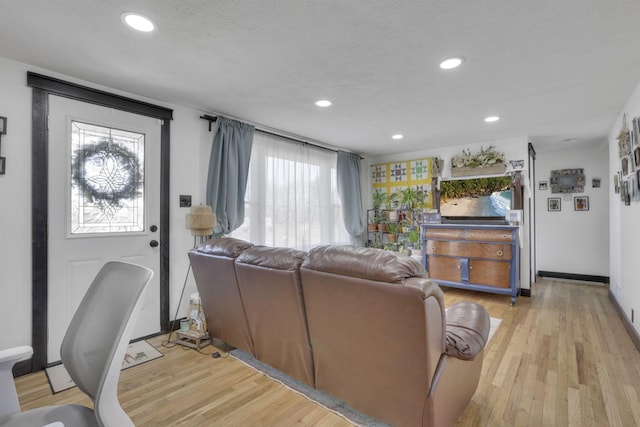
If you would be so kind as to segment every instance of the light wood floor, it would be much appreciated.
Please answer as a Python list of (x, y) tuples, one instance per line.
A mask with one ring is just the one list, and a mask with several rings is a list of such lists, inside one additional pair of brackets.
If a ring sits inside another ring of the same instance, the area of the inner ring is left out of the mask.
[[(486, 351), (483, 371), (479, 386), (471, 402), (458, 422), (459, 426), (640, 426), (640, 358), (609, 299), (605, 287), (539, 279), (530, 298), (519, 298), (515, 307), (510, 306), (509, 297), (451, 289), (445, 290), (447, 306), (461, 300), (474, 300), (483, 304), (493, 316), (504, 320)], [(216, 359), (181, 347), (165, 348), (160, 345), (166, 337), (150, 339), (166, 356), (122, 372), (119, 388), (119, 396), (124, 408), (137, 426), (350, 426), (345, 420), (263, 376), (230, 357)], [(76, 388), (52, 395), (43, 372), (17, 378), (16, 382), (23, 409), (50, 404), (69, 403), (92, 404)], [(203, 351), (214, 352), (214, 347), (206, 347)]]

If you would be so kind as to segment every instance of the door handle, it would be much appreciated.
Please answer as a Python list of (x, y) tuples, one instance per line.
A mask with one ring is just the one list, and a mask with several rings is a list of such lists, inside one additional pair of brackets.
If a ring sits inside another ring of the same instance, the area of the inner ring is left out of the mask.
[(154, 248), (158, 246), (159, 244), (160, 243), (156, 240), (151, 240), (149, 244), (152, 248)]

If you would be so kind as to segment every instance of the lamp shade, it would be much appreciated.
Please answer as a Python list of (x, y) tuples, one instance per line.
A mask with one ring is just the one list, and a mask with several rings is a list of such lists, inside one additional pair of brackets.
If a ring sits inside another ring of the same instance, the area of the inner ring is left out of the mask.
[(191, 230), (191, 234), (194, 236), (208, 236), (213, 234), (213, 230), (216, 224), (216, 216), (212, 211), (210, 206), (206, 205), (200, 205), (196, 206), (192, 206), (189, 214), (186, 215), (186, 227)]

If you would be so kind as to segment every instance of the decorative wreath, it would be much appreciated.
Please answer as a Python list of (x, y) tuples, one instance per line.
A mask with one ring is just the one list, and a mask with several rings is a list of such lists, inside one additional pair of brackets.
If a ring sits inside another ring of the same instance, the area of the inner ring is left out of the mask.
[[(120, 200), (132, 199), (140, 195), (139, 190), (142, 184), (141, 168), (136, 155), (125, 146), (115, 143), (110, 139), (104, 139), (96, 144), (88, 145), (75, 151), (75, 157), (72, 167), (72, 179), (82, 190), (85, 197), (93, 202), (100, 201), (107, 201), (113, 205), (120, 205)], [(87, 166), (92, 166), (100, 169), (100, 173), (87, 176)]]

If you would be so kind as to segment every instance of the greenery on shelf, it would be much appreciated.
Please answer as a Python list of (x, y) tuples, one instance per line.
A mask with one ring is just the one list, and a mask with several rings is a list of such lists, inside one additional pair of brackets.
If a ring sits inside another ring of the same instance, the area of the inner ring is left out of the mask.
[(450, 160), (453, 168), (459, 168), (466, 167), (473, 168), (505, 163), (505, 154), (497, 151), (494, 146), (489, 146), (487, 149), (481, 148), (480, 152), (476, 154), (472, 154), (469, 150), (463, 150), (462, 155), (454, 157)]
[(409, 239), (414, 249), (419, 249), (421, 245), (420, 244), (420, 234), (417, 230), (412, 230), (409, 234)]
[(393, 192), (387, 196), (386, 203), (387, 209), (392, 209), (397, 208), (399, 194), (397, 192)]
[(379, 189), (376, 189), (374, 193), (373, 194), (373, 209), (377, 211), (380, 210), (386, 199), (386, 193)]
[(494, 192), (508, 190), (511, 184), (511, 178), (507, 176), (495, 177), (480, 178), (469, 180), (458, 180), (442, 181), (440, 185), (441, 201), (445, 201), (449, 199), (456, 198), (480, 196), (486, 196), (490, 195)]

